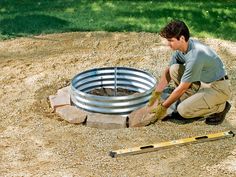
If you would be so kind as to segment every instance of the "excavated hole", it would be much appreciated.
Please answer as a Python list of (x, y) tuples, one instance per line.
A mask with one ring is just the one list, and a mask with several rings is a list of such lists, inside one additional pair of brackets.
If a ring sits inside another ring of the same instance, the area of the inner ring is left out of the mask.
[[(109, 88), (104, 88), (100, 89), (95, 89), (87, 93), (94, 95), (101, 96), (114, 96), (115, 94), (115, 89)], [(116, 96), (126, 96), (131, 95), (136, 93), (140, 93), (138, 92), (132, 91), (127, 89), (119, 88), (117, 88), (116, 92)]]

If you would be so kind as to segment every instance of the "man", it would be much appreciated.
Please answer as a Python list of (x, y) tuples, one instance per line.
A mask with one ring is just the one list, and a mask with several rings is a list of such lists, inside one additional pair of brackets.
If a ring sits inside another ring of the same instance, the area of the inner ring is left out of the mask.
[(160, 36), (166, 39), (168, 42), (169, 47), (175, 51), (172, 57), (169, 65), (165, 70), (161, 77), (159, 82), (149, 102), (149, 106), (152, 106), (157, 99), (159, 99), (162, 92), (172, 79), (176, 87), (167, 99), (161, 102), (151, 111), (155, 113), (155, 117), (152, 121), (152, 123), (158, 120), (165, 118), (167, 114), (167, 110), (173, 103), (177, 102), (179, 103), (175, 112), (171, 113), (173, 117), (183, 119), (189, 119), (198, 117), (202, 117), (206, 118), (206, 124), (216, 125), (221, 123), (224, 119), (231, 106), (227, 100), (230, 98), (230, 85), (226, 71), (221, 59), (212, 49), (196, 40), (190, 39), (189, 29), (183, 21), (176, 20), (169, 23), (160, 31)]

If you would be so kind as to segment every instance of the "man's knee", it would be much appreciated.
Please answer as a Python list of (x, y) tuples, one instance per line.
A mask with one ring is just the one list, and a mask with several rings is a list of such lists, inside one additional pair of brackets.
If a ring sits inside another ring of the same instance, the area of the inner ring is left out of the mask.
[(178, 113), (184, 118), (192, 118), (193, 114), (192, 115), (191, 110), (188, 105), (184, 104), (184, 102), (183, 102), (179, 104), (177, 108)]
[(182, 75), (184, 71), (184, 66), (180, 64), (174, 64), (172, 65), (171, 65), (169, 70), (170, 76), (172, 79), (176, 78), (180, 78)]
[(172, 65), (171, 65), (169, 70), (170, 74), (171, 77), (176, 75), (178, 73), (179, 65), (178, 64), (174, 64)]

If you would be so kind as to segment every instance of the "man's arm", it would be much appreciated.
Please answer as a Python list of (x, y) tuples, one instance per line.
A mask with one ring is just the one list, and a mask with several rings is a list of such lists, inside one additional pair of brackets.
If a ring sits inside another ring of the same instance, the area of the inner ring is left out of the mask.
[(179, 99), (187, 90), (191, 85), (191, 83), (185, 82), (181, 82), (180, 84), (171, 94), (162, 104), (163, 106), (167, 108), (173, 103)]
[(169, 72), (169, 67), (167, 67), (164, 71), (162, 75), (161, 76), (160, 80), (155, 90), (157, 92), (162, 92), (168, 84), (170, 82), (171, 78)]
[(156, 104), (157, 99), (159, 102), (161, 95), (161, 94), (165, 87), (167, 86), (171, 79), (170, 76), (169, 71), (169, 67), (167, 67), (162, 74), (160, 80), (155, 89), (152, 93), (151, 97), (148, 104), (148, 107), (150, 107), (154, 105), (155, 102)]

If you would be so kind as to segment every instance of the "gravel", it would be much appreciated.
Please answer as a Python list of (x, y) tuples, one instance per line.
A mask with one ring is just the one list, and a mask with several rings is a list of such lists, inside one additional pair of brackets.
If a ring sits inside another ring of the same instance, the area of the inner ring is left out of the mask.
[(211, 46), (220, 54), (228, 70), (232, 87), (232, 97), (229, 103), (233, 105), (225, 121), (217, 126), (208, 126), (202, 120), (186, 124), (176, 121), (157, 122), (156, 124), (140, 128), (129, 128), (109, 130), (97, 129), (75, 124), (71, 124), (61, 120), (59, 116), (51, 112), (47, 96), (55, 94), (57, 90), (69, 85), (72, 77), (81, 72), (93, 68), (109, 66), (113, 67), (118, 66), (132, 67), (149, 72), (158, 78), (167, 64), (172, 51), (162, 41), (157, 34), (147, 33), (118, 33), (96, 32), (81, 32), (79, 33), (66, 33), (15, 39), (0, 42), (0, 108), (0, 176), (103, 176), (125, 177), (136, 176), (166, 176), (170, 177), (183, 176), (189, 177), (194, 176), (223, 176), (236, 176), (236, 144), (235, 137), (213, 141), (170, 148), (148, 153), (115, 158), (109, 156), (110, 150), (140, 146), (172, 140), (231, 130), (236, 131), (235, 111), (236, 67), (236, 44), (233, 42), (215, 39), (199, 39)]

